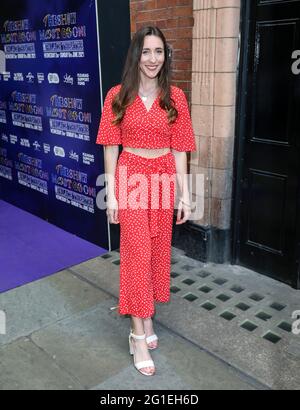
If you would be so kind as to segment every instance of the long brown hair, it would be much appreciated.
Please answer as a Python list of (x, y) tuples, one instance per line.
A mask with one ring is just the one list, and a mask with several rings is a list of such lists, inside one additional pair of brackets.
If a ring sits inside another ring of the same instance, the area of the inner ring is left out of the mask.
[(140, 70), (139, 65), (143, 49), (145, 37), (149, 35), (154, 35), (160, 38), (164, 45), (165, 61), (158, 75), (158, 85), (161, 91), (159, 104), (161, 108), (166, 111), (169, 123), (172, 123), (177, 119), (178, 113), (174, 105), (174, 102), (171, 97), (171, 86), (170, 82), (171, 72), (171, 50), (166, 41), (165, 37), (160, 29), (155, 26), (148, 26), (142, 28), (135, 33), (128, 51), (127, 57), (123, 72), (120, 91), (115, 97), (112, 104), (112, 109), (115, 116), (113, 124), (117, 125), (120, 124), (124, 116), (126, 109), (134, 100), (138, 93), (140, 77)]

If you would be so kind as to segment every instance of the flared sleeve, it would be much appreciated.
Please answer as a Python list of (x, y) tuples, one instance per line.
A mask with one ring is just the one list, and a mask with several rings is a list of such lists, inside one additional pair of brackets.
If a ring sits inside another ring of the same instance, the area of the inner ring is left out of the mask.
[(171, 148), (178, 151), (196, 151), (196, 146), (195, 137), (193, 129), (191, 117), (189, 111), (188, 103), (186, 97), (184, 93), (181, 89), (177, 87), (173, 87), (173, 93), (172, 97), (175, 102), (175, 106), (178, 112), (178, 116), (175, 122), (171, 126)]
[(109, 145), (121, 145), (122, 143), (121, 133), (121, 129), (119, 125), (111, 124), (114, 118), (114, 114), (112, 110), (112, 102), (114, 97), (118, 92), (121, 86), (115, 86), (110, 89), (107, 94), (104, 103), (100, 123), (96, 141), (96, 144)]

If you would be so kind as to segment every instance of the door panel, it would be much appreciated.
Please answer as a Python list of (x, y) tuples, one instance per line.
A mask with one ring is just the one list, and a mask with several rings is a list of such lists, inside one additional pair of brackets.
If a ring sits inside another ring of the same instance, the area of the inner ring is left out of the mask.
[(292, 71), (292, 52), (300, 47), (299, 41), (300, 25), (300, 1), (258, 1), (244, 2), (244, 16), (243, 49), (240, 76), (240, 105), (238, 129), (239, 137), (236, 165), (236, 189), (234, 249), (234, 262), (285, 282), (295, 287), (299, 287), (299, 257), (297, 247), (299, 240), (299, 182), (300, 178), (299, 123), (299, 79)]

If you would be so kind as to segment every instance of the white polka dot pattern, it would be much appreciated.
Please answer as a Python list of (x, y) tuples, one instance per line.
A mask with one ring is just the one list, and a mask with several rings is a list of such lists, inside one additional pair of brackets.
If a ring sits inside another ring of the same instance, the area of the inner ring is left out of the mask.
[[(119, 314), (126, 314), (144, 318), (153, 316), (155, 311), (155, 302), (167, 303), (170, 298), (171, 245), (175, 190), (176, 184), (170, 183), (169, 202), (169, 207), (162, 206), (162, 197), (165, 201), (165, 193), (163, 184), (159, 183), (159, 209), (153, 209), (151, 198), (151, 182), (153, 174), (166, 174), (173, 177), (176, 182), (176, 167), (174, 155), (170, 152), (157, 158), (146, 158), (123, 150), (118, 160), (115, 178), (116, 197), (119, 204), (125, 199), (121, 196), (126, 192), (126, 201), (135, 187), (129, 186), (128, 179), (135, 174), (141, 174), (147, 177), (148, 193), (148, 207), (135, 209), (131, 207), (119, 207), (120, 235), (120, 281)], [(159, 148), (172, 148), (178, 151), (196, 151), (195, 139), (186, 98), (182, 90), (176, 87), (171, 86), (171, 96), (178, 111), (178, 117), (173, 124), (169, 125), (166, 111), (160, 108), (158, 96), (148, 112), (140, 97), (137, 95), (134, 101), (127, 109), (121, 124), (117, 126), (112, 124), (114, 117), (111, 106), (113, 98), (120, 89), (119, 85), (110, 89), (105, 100), (96, 143), (106, 145), (121, 145), (125, 147), (154, 149)], [(119, 170), (125, 166), (127, 173), (127, 179), (120, 178)]]
[(166, 111), (161, 108), (159, 104), (159, 98), (158, 96), (148, 112), (140, 97), (137, 95), (133, 103), (127, 109), (121, 124), (117, 126), (112, 124), (114, 117), (111, 106), (113, 98), (119, 91), (121, 86), (119, 85), (110, 89), (105, 100), (96, 143), (104, 145), (121, 145), (134, 148), (146, 148), (150, 149), (163, 148), (172, 148), (179, 151), (196, 151), (194, 134), (187, 101), (184, 93), (179, 87), (171, 86), (171, 97), (174, 101), (178, 114), (176, 121), (169, 125)]
[[(150, 206), (145, 209), (131, 209), (129, 205), (123, 209), (119, 209), (120, 233), (120, 281), (119, 314), (123, 315), (127, 314), (145, 318), (153, 316), (155, 311), (155, 302), (167, 303), (170, 298), (170, 270), (172, 227), (174, 205), (175, 185), (172, 180), (176, 172), (175, 159), (172, 152), (156, 158), (148, 159), (122, 150), (118, 162), (116, 172), (116, 197), (119, 203), (123, 200), (119, 195), (126, 195), (126, 199), (137, 186), (130, 186), (127, 182), (130, 177), (135, 174), (144, 174), (147, 178), (148, 204), (151, 204), (151, 177), (154, 173), (160, 175), (164, 174), (171, 178), (170, 189), (168, 196), (168, 207), (162, 206), (163, 184), (159, 183), (159, 209), (154, 209)], [(128, 180), (121, 179), (119, 171), (121, 167), (126, 167)]]

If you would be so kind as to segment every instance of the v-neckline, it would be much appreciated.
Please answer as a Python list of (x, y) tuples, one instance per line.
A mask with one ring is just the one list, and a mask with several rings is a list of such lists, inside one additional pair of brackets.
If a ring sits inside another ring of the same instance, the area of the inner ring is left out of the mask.
[(149, 107), (149, 111), (147, 108), (145, 104), (139, 94), (137, 94), (137, 96), (139, 99), (144, 108), (147, 113), (151, 113), (150, 112), (154, 106), (157, 101), (157, 100), (160, 96), (160, 93), (159, 93), (153, 102), (150, 108)]

